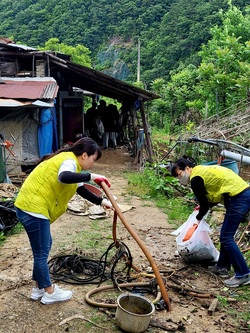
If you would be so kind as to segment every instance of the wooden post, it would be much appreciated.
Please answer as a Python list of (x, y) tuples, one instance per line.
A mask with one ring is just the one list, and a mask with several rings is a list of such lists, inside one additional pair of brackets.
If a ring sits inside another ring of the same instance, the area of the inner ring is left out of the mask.
[(149, 157), (150, 162), (152, 162), (153, 156), (154, 155), (153, 152), (151, 139), (148, 127), (148, 123), (146, 117), (144, 107), (144, 102), (142, 101), (140, 101), (140, 109), (143, 125), (145, 136), (146, 142), (146, 146)]

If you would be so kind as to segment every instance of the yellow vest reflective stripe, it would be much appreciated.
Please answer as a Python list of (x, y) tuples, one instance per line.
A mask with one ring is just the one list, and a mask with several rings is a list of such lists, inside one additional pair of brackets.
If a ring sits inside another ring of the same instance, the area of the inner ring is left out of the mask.
[(72, 159), (76, 162), (77, 168), (76, 172), (80, 172), (82, 170), (76, 156), (71, 152), (62, 152), (49, 159), (42, 162), (34, 169), (26, 179), (21, 188), (15, 201), (15, 206), (22, 210), (41, 214), (47, 217), (51, 222), (53, 222), (66, 211), (68, 202), (76, 192), (77, 188), (77, 184), (63, 184), (58, 181), (58, 172), (62, 162), (68, 159)]
[(222, 195), (227, 193), (230, 196), (234, 196), (240, 193), (244, 190), (249, 187), (249, 184), (243, 180), (243, 179), (230, 169), (222, 166), (217, 165), (209, 166), (198, 165), (193, 168), (191, 173), (190, 180), (196, 176), (200, 176), (203, 179), (206, 191), (207, 191), (206, 195), (209, 202), (214, 203), (218, 203), (223, 201)]

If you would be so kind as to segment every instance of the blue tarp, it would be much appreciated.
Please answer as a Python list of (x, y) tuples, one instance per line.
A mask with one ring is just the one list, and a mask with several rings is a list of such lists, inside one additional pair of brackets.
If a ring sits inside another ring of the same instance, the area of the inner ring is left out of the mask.
[(55, 107), (50, 108), (42, 109), (40, 115), (40, 120), (38, 130), (38, 142), (39, 154), (40, 158), (46, 154), (49, 154), (58, 149), (58, 138), (56, 124), (57, 123), (56, 118), (56, 112)]

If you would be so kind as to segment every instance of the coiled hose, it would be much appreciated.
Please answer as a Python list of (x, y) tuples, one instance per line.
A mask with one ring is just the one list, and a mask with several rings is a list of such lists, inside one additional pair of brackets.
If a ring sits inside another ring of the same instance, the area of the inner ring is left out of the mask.
[[(101, 292), (108, 290), (117, 289), (117, 287), (119, 288), (138, 287), (146, 287), (150, 286), (150, 281), (149, 283), (145, 282), (136, 282), (134, 283), (130, 283), (118, 284), (116, 288), (116, 286), (103, 286), (90, 290), (85, 296), (85, 301), (89, 304), (96, 307), (111, 308), (116, 308), (117, 306), (117, 304), (113, 304), (97, 302), (92, 300), (90, 297), (95, 294)], [(155, 304), (159, 302), (161, 298), (161, 294), (162, 293), (158, 292), (156, 298), (151, 302)]]
[[(161, 294), (166, 306), (167, 311), (171, 311), (171, 306), (170, 301), (165, 285), (163, 278), (161, 276), (158, 268), (154, 261), (153, 257), (152, 256), (141, 239), (139, 237), (134, 230), (130, 225), (125, 219), (122, 213), (111, 192), (105, 182), (102, 182), (101, 185), (103, 190), (112, 204), (114, 208), (115, 212), (114, 214), (113, 233), (113, 237), (114, 243), (118, 245), (118, 242), (116, 236), (116, 223), (117, 215), (121, 221), (131, 235), (140, 247), (144, 253), (148, 260), (151, 266), (154, 273), (160, 289)], [(87, 294), (86, 303), (90, 302), (89, 296), (94, 293), (92, 292), (91, 291)], [(106, 288), (105, 286), (103, 287), (99, 287), (102, 288)], [(96, 293), (97, 291), (93, 292)], [(97, 290), (100, 291), (100, 289)]]

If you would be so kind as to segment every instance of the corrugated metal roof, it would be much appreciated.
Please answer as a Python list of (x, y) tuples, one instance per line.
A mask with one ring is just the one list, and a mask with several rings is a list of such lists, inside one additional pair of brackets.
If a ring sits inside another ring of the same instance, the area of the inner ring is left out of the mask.
[(33, 78), (16, 78), (2, 77), (0, 83), (0, 98), (19, 99), (37, 100), (38, 99), (44, 100), (50, 99), (54, 99), (57, 95), (58, 90), (59, 88), (55, 79), (50, 77), (42, 78), (37, 77)]
[[(7, 38), (0, 37), (0, 44), (4, 44), (5, 47), (7, 48), (21, 50), (28, 51), (32, 51), (37, 49), (24, 45), (20, 44), (18, 44), (11, 42), (11, 40)], [(0, 46), (1, 48), (1, 45)]]
[(39, 101), (41, 100), (29, 101), (21, 102), (20, 100), (10, 99), (4, 99), (0, 98), (0, 107), (12, 108), (17, 107), (23, 107), (25, 108), (29, 106), (33, 106), (40, 108), (50, 108), (54, 106), (54, 101), (47, 102)]

